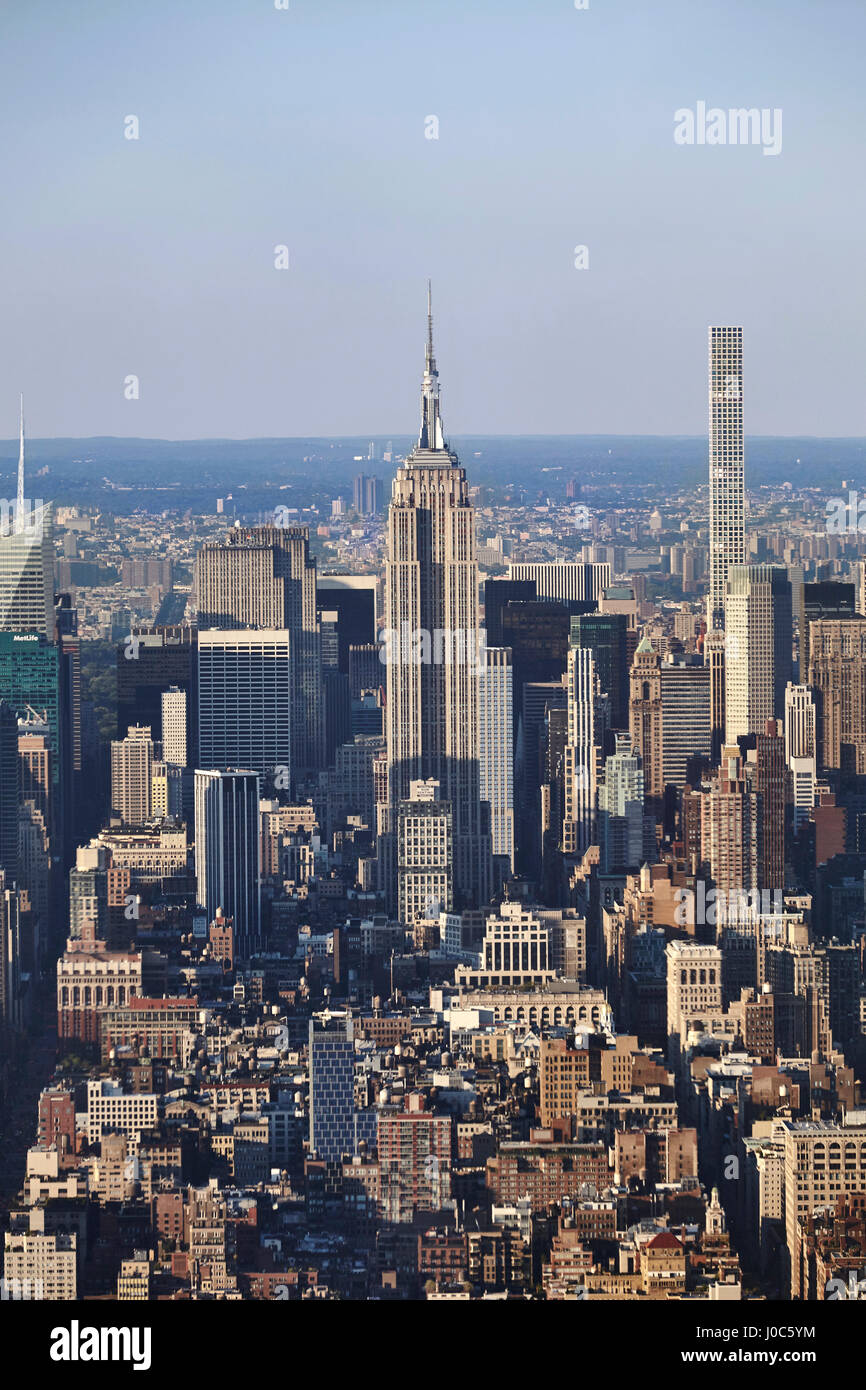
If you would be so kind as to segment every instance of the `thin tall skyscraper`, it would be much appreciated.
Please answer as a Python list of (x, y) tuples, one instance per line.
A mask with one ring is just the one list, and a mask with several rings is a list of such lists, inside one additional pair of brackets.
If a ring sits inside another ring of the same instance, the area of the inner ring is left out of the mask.
[(711, 760), (714, 765), (719, 763), (725, 740), (725, 714), (726, 692), (725, 657), (725, 635), (723, 631), (711, 628), (706, 634), (704, 645), (704, 654), (705, 664), (709, 668), (710, 702)]
[(745, 540), (744, 444), (743, 415), (742, 327), (709, 327), (709, 488), (710, 520), (709, 541), (710, 583), (708, 628), (723, 629), (727, 579), (731, 566), (746, 564)]
[(349, 1016), (310, 1020), (308, 1040), (310, 1091), (309, 1098), (310, 1150), (319, 1160), (334, 1162), (355, 1152), (354, 1049), (353, 1019)]
[(563, 826), (563, 849), (566, 854), (582, 856), (596, 838), (596, 750), (595, 707), (596, 681), (594, 658), (590, 648), (571, 645), (568, 652), (567, 698), (568, 740), (565, 750), (565, 814)]
[(19, 453), (16, 500), (14, 506), (4, 501), (0, 515), (0, 630), (17, 633), (40, 633), (50, 641), (55, 637), (53, 515), (51, 504), (43, 504), (39, 499), (29, 502), (24, 497), (24, 422), (22, 397), (19, 424)]
[(510, 649), (487, 647), (484, 652), (484, 664), (479, 673), (479, 718), (481, 794), (491, 807), (491, 830), (493, 854), (507, 860), (508, 871), (513, 873), (515, 848), (514, 827), (513, 685), (512, 655)]
[(440, 413), (439, 380), (433, 347), (432, 320), (428, 290), (428, 333), (421, 399), (421, 425), (418, 443), (396, 473), (388, 516), (385, 573), (387, 795), (379, 814), (381, 883), (393, 905), (397, 877), (396, 840), (398, 807), (410, 797), (410, 782), (433, 780), (439, 783), (440, 799), (452, 805), (455, 905), (483, 906), (491, 892), (491, 853), (489, 809), (480, 794), (478, 676), (480, 653), (475, 518), (464, 467), (446, 445)]
[(682, 790), (689, 779), (690, 763), (695, 757), (710, 759), (711, 753), (711, 691), (710, 670), (707, 665), (668, 657), (660, 667), (660, 683), (662, 710), (662, 779), (665, 787), (672, 786)]
[(786, 782), (785, 748), (781, 722), (768, 719), (765, 731), (756, 733), (756, 749), (749, 752), (747, 770), (758, 797), (758, 887), (761, 891), (782, 893), (785, 886), (785, 848)]
[(176, 686), (172, 686), (161, 693), (162, 731), (162, 755), (165, 762), (182, 768), (188, 767), (187, 712), (187, 692)]
[(18, 720), (15, 710), (4, 700), (0, 698), (0, 870), (5, 871), (9, 886), (17, 880), (19, 868), (19, 800), (20, 780), (18, 738)]
[(647, 811), (660, 821), (663, 815), (664, 793), (664, 727), (661, 659), (648, 636), (644, 635), (636, 650), (630, 676), (629, 724), (632, 746), (642, 760)]
[(720, 767), (713, 776), (709, 791), (701, 798), (701, 828), (702, 858), (708, 866), (713, 886), (729, 898), (735, 893), (759, 888), (758, 795), (753, 783), (746, 777), (744, 764), (735, 747), (728, 745), (723, 751)]
[(815, 693), (809, 686), (790, 683), (786, 689), (784, 727), (786, 760), (789, 773), (793, 806), (793, 826), (795, 833), (807, 821), (815, 803), (817, 779), (817, 721)]
[(634, 871), (640, 867), (644, 856), (644, 779), (640, 756), (634, 751), (630, 735), (616, 733), (616, 753), (607, 758), (604, 771), (604, 780), (598, 791), (598, 824), (600, 851), (600, 873), (607, 874)]
[(260, 777), (254, 770), (195, 770), (195, 865), (198, 904), (205, 912), (209, 921), (215, 919), (218, 907), (225, 917), (232, 919), (239, 954), (244, 956), (261, 944), (260, 803)]

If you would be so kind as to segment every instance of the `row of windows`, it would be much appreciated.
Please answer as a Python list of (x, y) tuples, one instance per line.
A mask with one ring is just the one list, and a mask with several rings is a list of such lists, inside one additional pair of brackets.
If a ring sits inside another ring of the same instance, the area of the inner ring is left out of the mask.
[(97, 1007), (101, 1005), (123, 1004), (127, 1002), (127, 988), (122, 986), (115, 987), (111, 986), (94, 986), (72, 987), (70, 1001), (70, 987), (64, 986), (61, 990), (61, 1007), (68, 1007), (93, 1006)]

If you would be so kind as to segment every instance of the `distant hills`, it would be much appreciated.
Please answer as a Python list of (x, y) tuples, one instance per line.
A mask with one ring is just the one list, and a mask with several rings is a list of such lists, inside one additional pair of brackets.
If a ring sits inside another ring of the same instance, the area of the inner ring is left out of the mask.
[[(375, 438), (377, 460), (366, 459), (370, 437), (174, 441), (126, 438), (28, 440), (28, 492), (67, 505), (77, 504), (125, 513), (140, 507), (150, 511), (213, 511), (216, 498), (231, 494), (240, 513), (271, 509), (278, 503), (309, 507), (348, 492), (355, 473), (364, 472), (390, 478), (396, 466), (380, 458), (389, 441)], [(601, 493), (630, 486), (661, 500), (675, 489), (697, 487), (706, 481), (707, 443), (703, 436), (457, 436), (450, 441), (473, 482), (501, 491), (508, 487), (560, 497), (572, 476)], [(866, 489), (866, 439), (747, 437), (747, 487), (784, 484), (837, 491), (843, 480)], [(0, 443), (0, 495), (14, 496), (18, 444), (12, 440)], [(395, 454), (408, 452), (414, 442), (411, 436), (391, 437)]]

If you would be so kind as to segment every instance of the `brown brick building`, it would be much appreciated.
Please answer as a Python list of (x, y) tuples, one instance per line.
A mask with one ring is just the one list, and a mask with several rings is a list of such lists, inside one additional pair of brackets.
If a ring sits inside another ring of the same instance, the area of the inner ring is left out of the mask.
[(529, 1197), (533, 1211), (543, 1211), (553, 1202), (558, 1203), (567, 1197), (578, 1197), (590, 1183), (595, 1190), (601, 1190), (610, 1181), (606, 1146), (602, 1140), (586, 1143), (559, 1143), (529, 1140), (502, 1143), (498, 1156), (487, 1161), (487, 1188), (498, 1205), (512, 1205), (521, 1197)]

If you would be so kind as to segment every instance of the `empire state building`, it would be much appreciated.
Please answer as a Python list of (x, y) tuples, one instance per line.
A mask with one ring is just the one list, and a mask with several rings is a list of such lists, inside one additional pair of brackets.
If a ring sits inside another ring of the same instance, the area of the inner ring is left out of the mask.
[(397, 902), (397, 882), (412, 848), (411, 836), (404, 837), (399, 829), (401, 815), (424, 781), (426, 798), (434, 795), (447, 819), (452, 902), (455, 908), (487, 905), (491, 890), (490, 806), (480, 798), (478, 667), (485, 657), (479, 625), (475, 519), (464, 468), (445, 442), (440, 410), (439, 377), (434, 354), (430, 294), (428, 285), (428, 330), (421, 398), (421, 423), (418, 441), (394, 478), (388, 516), (385, 571), (387, 788), (379, 816), (381, 881), (391, 903)]

